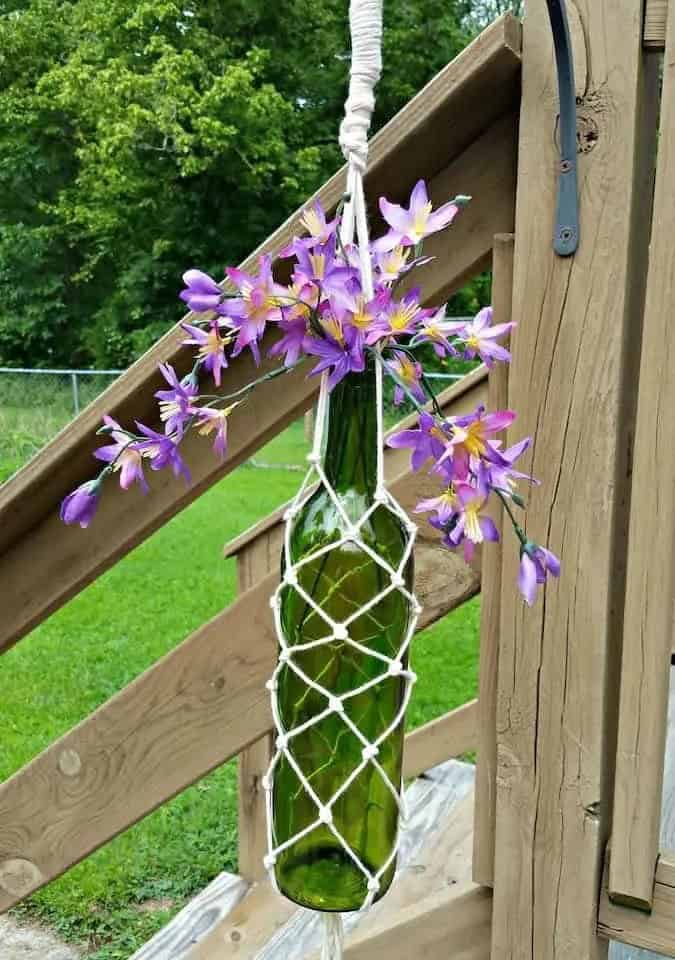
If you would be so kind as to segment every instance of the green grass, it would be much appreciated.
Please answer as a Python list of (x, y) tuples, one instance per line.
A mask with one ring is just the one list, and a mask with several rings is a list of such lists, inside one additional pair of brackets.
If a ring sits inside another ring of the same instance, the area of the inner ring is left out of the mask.
[[(269, 465), (265, 470), (244, 466), (218, 484), (2, 657), (0, 675), (3, 732), (0, 747), (0, 782), (139, 674), (235, 597), (235, 562), (222, 560), (222, 545), (291, 496), (297, 488), (301, 475), (273, 464), (299, 464), (306, 450), (302, 423), (296, 423), (257, 454), (256, 460)], [(92, 960), (124, 960), (222, 869), (237, 870), (236, 767), (230, 762), (200, 781), (18, 907), (20, 913), (49, 924), (67, 939), (88, 944)], [(413, 648), (413, 664), (420, 677), (409, 712), (409, 725), (416, 726), (473, 697), (477, 685), (478, 603), (474, 600), (418, 637)], [(43, 442), (53, 424), (19, 408), (29, 442), (36, 444), (34, 430)], [(18, 464), (25, 453), (5, 437), (3, 454)], [(95, 526), (81, 536), (95, 536)]]

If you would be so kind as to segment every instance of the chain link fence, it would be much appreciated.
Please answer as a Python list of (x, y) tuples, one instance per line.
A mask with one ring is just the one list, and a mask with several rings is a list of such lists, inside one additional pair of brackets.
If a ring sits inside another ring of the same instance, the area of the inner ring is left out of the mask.
[(5, 480), (36, 453), (112, 382), (123, 370), (81, 370), (10, 368), (0, 367), (0, 482)]

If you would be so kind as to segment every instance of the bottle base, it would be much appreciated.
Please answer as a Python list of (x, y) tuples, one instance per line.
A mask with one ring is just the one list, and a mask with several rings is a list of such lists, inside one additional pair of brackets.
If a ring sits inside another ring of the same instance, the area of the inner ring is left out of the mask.
[[(341, 846), (330, 847), (326, 846), (299, 856), (281, 856), (276, 866), (276, 879), (280, 892), (288, 899), (305, 908), (327, 912), (353, 912), (361, 909), (368, 894), (366, 877)], [(394, 863), (381, 879), (381, 886), (375, 900), (379, 900), (389, 888), (395, 871)]]

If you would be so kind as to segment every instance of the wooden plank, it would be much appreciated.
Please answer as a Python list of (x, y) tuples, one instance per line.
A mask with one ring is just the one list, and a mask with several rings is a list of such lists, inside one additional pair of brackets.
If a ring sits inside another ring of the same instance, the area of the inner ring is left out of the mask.
[(631, 505), (619, 719), (614, 800), (613, 850), (609, 885), (613, 900), (649, 910), (658, 848), (671, 655), (673, 640), (673, 603), (675, 599), (675, 563), (671, 544), (675, 531), (675, 430), (670, 408), (675, 399), (675, 335), (667, 317), (675, 308), (673, 233), (675, 229), (675, 197), (672, 187), (672, 166), (675, 161), (675, 18), (671, 18), (663, 67), (662, 109), (642, 346), (633, 466), (633, 496)]
[[(276, 569), (240, 598), (0, 787), (0, 912), (55, 877), (191, 783), (266, 734), (272, 725), (265, 683), (273, 671), (277, 646), (268, 599), (279, 580)], [(418, 571), (416, 588), (423, 610), (417, 629), (426, 627), (479, 591), (479, 573), (465, 565), (459, 556), (438, 548), (436, 539), (420, 537), (416, 553)], [(429, 477), (411, 477), (406, 450), (387, 450), (385, 464), (392, 492), (408, 506), (424, 493)], [(447, 409), (459, 414), (475, 406), (484, 393), (484, 375), (476, 373)]]
[(218, 922), (226, 917), (247, 893), (249, 885), (241, 876), (225, 872), (220, 874), (202, 891), (195, 897), (164, 927), (129, 958), (129, 960), (180, 960), (215, 927)]
[[(263, 860), (267, 848), (265, 795), (262, 786), (262, 778), (266, 772), (272, 757), (272, 739), (269, 733), (241, 751), (238, 760), (238, 871), (249, 882), (263, 879), (265, 875)], [(270, 552), (270, 545), (268, 541), (265, 545), (265, 565), (259, 569), (255, 568), (255, 557), (250, 550), (246, 558), (241, 556), (237, 563), (238, 587), (239, 593), (244, 593), (275, 569)], [(275, 552), (278, 566), (281, 547), (279, 543)]]
[[(229, 461), (221, 467), (202, 438), (186, 440), (185, 452), (193, 473), (193, 484), (187, 489), (161, 473), (151, 476), (152, 496), (108, 491), (86, 543), (81, 531), (63, 527), (57, 516), (60, 499), (74, 486), (92, 476), (95, 432), (104, 411), (125, 422), (135, 417), (152, 424), (155, 413), (154, 392), (160, 385), (157, 362), (170, 360), (182, 374), (191, 361), (187, 351), (180, 349), (181, 330), (175, 327), (0, 490), (0, 576), (7, 600), (0, 641), (0, 653), (258, 448), (311, 405), (317, 381), (307, 382), (301, 370), (286, 380), (282, 391), (273, 383), (263, 387), (232, 421)], [(502, 228), (505, 210), (511, 210), (513, 193), (513, 131), (507, 123), (506, 137), (496, 143), (489, 170), (484, 162), (477, 171), (475, 153), (467, 154), (472, 143), (505, 115), (511, 116), (518, 99), (520, 26), (508, 15), (490, 27), (374, 138), (366, 187), (371, 204), (381, 192), (401, 200), (418, 177), (427, 177), (436, 200), (448, 199), (437, 192), (449, 182), (437, 177), (452, 163), (452, 180), (479, 197), (493, 197), (492, 205), (484, 210), (480, 202), (453, 227), (454, 242), (442, 270), (443, 290), (456, 288), (489, 252), (494, 232)], [(259, 252), (276, 253), (299, 228), (299, 210), (243, 264), (254, 269)], [(251, 360), (241, 357), (225, 372), (222, 390), (229, 393), (252, 378)], [(340, 171), (317, 194), (328, 208), (334, 207), (344, 187), (344, 171)], [(423, 284), (425, 297), (434, 301), (438, 292), (430, 282)]]
[(668, 0), (646, 0), (644, 26), (644, 43), (645, 47), (657, 50), (664, 50), (666, 37), (666, 29), (668, 9)]
[(238, 869), (241, 876), (250, 882), (262, 879), (265, 874), (263, 860), (267, 849), (265, 793), (262, 787), (262, 780), (270, 764), (273, 752), (271, 734), (268, 734), (241, 752), (238, 762)]
[[(362, 955), (372, 937), (377, 937), (414, 903), (425, 903), (438, 889), (452, 889), (455, 893), (471, 891), (472, 886), (470, 877), (473, 767), (452, 762), (432, 771), (427, 779), (416, 781), (408, 787), (406, 797), (410, 813), (409, 827), (403, 834), (397, 874), (391, 889), (383, 900), (369, 910), (343, 915), (347, 939), (346, 957)], [(313, 955), (321, 940), (321, 917), (312, 911), (299, 910), (272, 890), (269, 883), (254, 886), (249, 894), (202, 942), (191, 956), (191, 960), (224, 960), (229, 957), (269, 960), (283, 956), (285, 960), (300, 960)]]
[[(675, 851), (663, 850), (656, 867), (651, 914), (612, 902), (609, 890), (609, 869), (604, 871), (598, 922), (598, 936), (669, 956), (675, 956)], [(614, 849), (609, 859), (609, 868), (614, 854)]]
[(462, 756), (476, 748), (479, 715), (478, 700), (473, 700), (438, 718), (410, 732), (406, 735), (403, 769), (403, 775), (405, 779), (416, 777), (435, 766), (450, 759)]
[[(502, 549), (501, 543), (494, 545), (483, 557), (479, 676), (479, 713), (473, 865), (473, 878), (476, 883), (491, 886), (494, 878), (497, 754), (497, 682), (499, 649)], [(514, 234), (501, 234), (495, 237), (493, 260), (492, 299), (495, 323), (511, 322), (512, 316)], [(499, 410), (508, 408), (508, 365), (497, 364), (490, 373), (488, 389), (488, 410)], [(501, 535), (503, 531), (503, 510), (498, 502), (493, 509), (493, 519)]]
[(552, 248), (558, 156), (555, 143), (558, 103), (550, 25), (545, 0), (531, 0), (524, 26), (524, 60), (516, 221), (513, 315), (519, 325), (511, 341), (514, 355), (509, 378), (509, 405), (519, 413), (515, 435), (534, 435), (529, 465), (542, 484), (528, 497), (527, 533), (562, 557), (562, 577), (545, 591), (534, 609), (528, 610), (517, 595), (518, 549), (503, 551), (498, 712), (497, 823), (492, 960), (598, 960), (607, 950), (595, 933), (603, 857), (610, 819), (617, 664), (620, 660), (621, 610), (626, 544), (625, 517), (628, 494), (628, 449), (634, 388), (631, 365), (640, 334), (656, 126), (645, 132), (646, 119), (654, 117), (653, 71), (643, 72), (641, 0), (595, 0), (577, 4), (587, 52), (587, 89), (578, 110), (598, 130), (594, 148), (580, 156), (580, 247), (573, 259), (556, 258)]

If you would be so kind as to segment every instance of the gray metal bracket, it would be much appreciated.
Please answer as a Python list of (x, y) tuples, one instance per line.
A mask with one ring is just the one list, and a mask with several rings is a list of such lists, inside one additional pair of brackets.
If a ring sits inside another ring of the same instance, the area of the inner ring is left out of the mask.
[(557, 67), (560, 111), (560, 159), (555, 227), (553, 241), (554, 250), (561, 257), (571, 256), (577, 250), (579, 238), (578, 170), (577, 163), (577, 118), (574, 67), (569, 27), (564, 0), (546, 0), (553, 34)]

